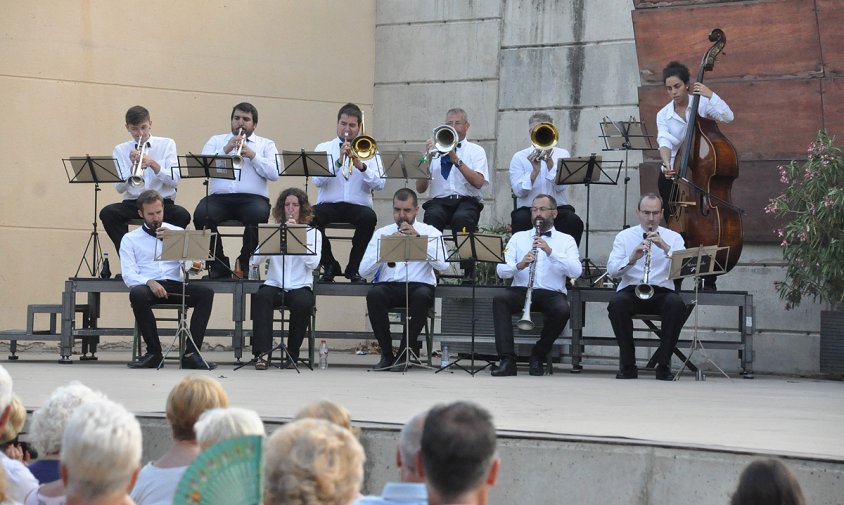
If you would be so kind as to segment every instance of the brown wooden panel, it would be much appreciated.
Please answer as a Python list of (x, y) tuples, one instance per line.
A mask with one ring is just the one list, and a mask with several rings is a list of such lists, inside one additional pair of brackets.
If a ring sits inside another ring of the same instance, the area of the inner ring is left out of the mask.
[(707, 37), (712, 28), (719, 27), (726, 33), (727, 43), (724, 52), (718, 59), (712, 72), (707, 75), (708, 80), (714, 79), (783, 76), (820, 76), (823, 71), (814, 4), (814, 0), (781, 0), (756, 3), (721, 3), (680, 8), (646, 9), (633, 11), (633, 22), (641, 80), (642, 84), (661, 83), (661, 71), (670, 60), (678, 60), (689, 66), (694, 76), (706, 51), (712, 44)]
[[(771, 243), (780, 241), (776, 235), (776, 229), (780, 226), (775, 218), (763, 211), (770, 199), (779, 194), (782, 190), (777, 167), (782, 164), (788, 163), (788, 161), (751, 161), (740, 163), (740, 170), (739, 177), (734, 181), (731, 194), (732, 203), (745, 211), (742, 220), (745, 243)], [(641, 193), (658, 192), (656, 180), (658, 172), (658, 163), (641, 163), (639, 168)]]
[(826, 79), (822, 81), (823, 97), (824, 126), (830, 134), (835, 135), (838, 140), (840, 145), (844, 146), (844, 78), (839, 79)]
[(826, 75), (827, 77), (844, 75), (844, 37), (842, 33), (844, 25), (844, 2), (840, 0), (816, 0), (817, 4), (819, 29)]
[[(722, 131), (733, 143), (741, 160), (789, 159), (803, 154), (808, 144), (822, 126), (821, 122), (823, 111), (820, 92), (821, 79), (789, 80), (720, 83), (712, 87), (729, 104), (735, 115), (734, 123), (719, 126)], [(656, 135), (655, 115), (669, 100), (662, 86), (639, 87), (640, 116), (651, 134)], [(836, 117), (841, 118), (841, 83), (830, 92), (839, 97), (837, 104), (830, 104), (831, 108), (840, 108)]]
[(675, 7), (691, 5), (711, 4), (716, 3), (745, 2), (748, 0), (634, 0), (634, 8), (639, 9), (646, 9), (662, 7)]

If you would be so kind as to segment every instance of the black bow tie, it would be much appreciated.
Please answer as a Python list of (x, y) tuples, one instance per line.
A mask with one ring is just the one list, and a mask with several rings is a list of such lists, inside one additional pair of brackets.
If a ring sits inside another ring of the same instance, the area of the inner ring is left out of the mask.
[(551, 237), (552, 233), (550, 230), (546, 232), (541, 232), (539, 235), (543, 237)]
[(146, 224), (145, 223), (142, 227), (145, 233), (155, 238), (159, 238), (156, 231), (152, 231), (152, 230), (148, 228)]

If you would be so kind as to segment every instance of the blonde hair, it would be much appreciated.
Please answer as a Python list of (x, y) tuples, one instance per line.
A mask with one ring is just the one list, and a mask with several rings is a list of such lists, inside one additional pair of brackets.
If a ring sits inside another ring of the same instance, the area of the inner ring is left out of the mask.
[(292, 422), (275, 431), (265, 444), (264, 467), (265, 474), (264, 505), (280, 503), (295, 505), (321, 504), (326, 505), (344, 505), (352, 500), (358, 493), (363, 480), (363, 465), (366, 459), (362, 446), (349, 430), (322, 419), (302, 419)]
[(211, 408), (228, 407), (229, 401), (227, 394), (218, 381), (204, 376), (193, 375), (184, 377), (169, 393), (166, 405), (166, 416), (171, 426), (174, 439), (186, 441), (196, 440), (194, 425), (203, 412)]
[(350, 412), (343, 406), (329, 400), (322, 400), (305, 406), (298, 412), (294, 419), (295, 420), (312, 418), (313, 419), (323, 419), (348, 430), (358, 438), (360, 430), (352, 425)]
[(27, 415), (26, 409), (17, 395), (13, 394), (10, 404), (10, 410), (8, 419), (0, 435), (0, 443), (5, 443), (14, 439), (23, 428)]

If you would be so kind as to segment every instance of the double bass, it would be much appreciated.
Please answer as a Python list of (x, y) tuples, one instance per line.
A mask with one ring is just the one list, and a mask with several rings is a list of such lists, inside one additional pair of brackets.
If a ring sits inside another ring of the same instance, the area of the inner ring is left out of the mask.
[[(743, 246), (742, 211), (731, 203), (731, 191), (733, 182), (738, 176), (739, 170), (737, 153), (733, 145), (720, 131), (716, 121), (698, 115), (700, 95), (695, 94), (692, 100), (687, 128), (682, 145), (675, 159), (674, 169), (678, 172), (674, 179), (668, 204), (669, 210), (668, 227), (684, 236), (687, 248), (716, 245), (729, 248), (718, 253), (715, 261), (728, 272), (737, 264)], [(709, 40), (714, 43), (705, 53), (697, 75), (697, 82), (703, 82), (704, 72), (713, 70), (715, 60), (726, 44), (726, 37), (723, 31), (717, 28), (709, 34)]]

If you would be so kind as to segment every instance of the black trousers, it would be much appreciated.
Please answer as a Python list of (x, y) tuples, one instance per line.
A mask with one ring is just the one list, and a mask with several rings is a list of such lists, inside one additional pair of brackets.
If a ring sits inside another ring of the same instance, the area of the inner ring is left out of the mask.
[[(416, 282), (410, 282), (407, 287), (409, 303), (406, 302), (405, 283), (399, 282), (387, 282), (373, 285), (366, 295), (368, 313), (373, 332), (381, 348), (382, 355), (392, 358), (392, 340), (388, 315), (388, 310), (397, 307), (404, 307), (407, 303), (409, 310), (408, 336), (410, 347), (414, 348), (419, 335), (425, 324), (429, 310), (433, 306), (435, 294), (435, 287), (428, 284)], [(401, 349), (405, 347), (406, 343), (402, 335)]]
[[(570, 311), (566, 295), (559, 292), (542, 289), (533, 289), (531, 309), (543, 313), (543, 327), (539, 338), (530, 354), (543, 360), (551, 349), (554, 342), (562, 332), (569, 319)], [(527, 293), (527, 287), (509, 287), (493, 297), (493, 319), (497, 352), (501, 358), (507, 357), (516, 358), (515, 354), (512, 315), (518, 313), (522, 313)]]
[[(560, 232), (568, 234), (573, 237), (578, 247), (584, 230), (584, 224), (580, 217), (576, 215), (574, 207), (570, 205), (564, 205), (557, 207), (558, 214), (554, 221), (554, 228)], [(532, 229), (531, 212), (529, 207), (521, 207), (511, 212), (511, 228), (513, 233)]]
[[(182, 290), (182, 282), (170, 280), (161, 280), (156, 281), (165, 288), (169, 295), (165, 298), (157, 298), (146, 284), (132, 287), (130, 291), (130, 302), (134, 315), (147, 348), (148, 353), (161, 353), (162, 349), (158, 333), (155, 317), (152, 311), (153, 306), (164, 303), (171, 304), (180, 304), (182, 300), (181, 294)], [(190, 321), (189, 329), (197, 347), (201, 347), (212, 309), (214, 294), (213, 290), (198, 283), (189, 283), (185, 285), (186, 305), (194, 309)], [(191, 354), (196, 350), (189, 340), (186, 345), (185, 354)]]
[[(99, 217), (105, 231), (115, 246), (118, 253), (123, 236), (128, 232), (128, 221), (140, 218), (136, 198), (105, 206), (99, 213)], [(187, 210), (180, 206), (175, 204), (172, 199), (163, 199), (164, 213), (163, 218), (165, 222), (184, 228), (190, 224), (191, 216)]]
[[(458, 198), (436, 198), (429, 200), (423, 204), (424, 213), (423, 222), (432, 226), (442, 232), (446, 226), (450, 226), (455, 243), (457, 243), (457, 233), (464, 230), (476, 232), (480, 214), (484, 206), (474, 197), (463, 196)], [(470, 261), (461, 261), (460, 265), (466, 276), (472, 276), (475, 265)]]
[[(214, 232), (218, 232), (219, 223), (226, 220), (237, 220), (245, 224), (242, 246), (238, 259), (242, 271), (248, 272), (249, 267), (248, 262), (258, 243), (258, 235), (257, 224), (268, 222), (271, 207), (268, 198), (259, 195), (240, 193), (210, 195), (200, 200), (194, 212), (194, 225), (197, 231), (206, 227)], [(215, 249), (210, 251), (217, 259), (209, 265), (209, 271), (228, 272), (230, 265), (229, 258), (224, 255), (222, 240), (218, 236)]]
[(652, 298), (648, 300), (641, 300), (634, 295), (635, 285), (630, 285), (616, 293), (608, 305), (608, 315), (619, 347), (620, 365), (622, 369), (631, 369), (636, 366), (632, 316), (636, 314), (655, 314), (661, 316), (661, 341), (655, 355), (658, 364), (668, 366), (684, 322), (685, 304), (679, 294), (672, 290), (657, 286)]
[(352, 239), (352, 246), (345, 272), (348, 276), (358, 272), (360, 263), (364, 255), (368, 244), (374, 233), (378, 217), (372, 208), (361, 205), (340, 202), (318, 204), (313, 207), (314, 213), (313, 225), (323, 232), (322, 248), (320, 264), (326, 270), (331, 269), (333, 273), (338, 275), (342, 273), (340, 265), (333, 256), (330, 241), (325, 235), (325, 226), (335, 223), (345, 223), (353, 225), (355, 229)]
[(272, 344), (272, 322), (274, 310), (282, 306), (282, 304), (290, 310), (290, 317), (287, 349), (294, 359), (298, 358), (300, 349), (309, 325), (310, 318), (315, 302), (315, 296), (312, 290), (306, 287), (285, 291), (274, 286), (262, 285), (252, 299), (253, 325), (252, 352), (256, 356), (269, 352)]

